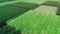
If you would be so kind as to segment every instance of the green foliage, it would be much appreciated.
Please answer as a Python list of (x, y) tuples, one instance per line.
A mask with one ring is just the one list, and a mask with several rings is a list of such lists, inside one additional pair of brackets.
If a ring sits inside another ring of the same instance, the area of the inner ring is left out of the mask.
[[(29, 3), (36, 3), (36, 4), (40, 4), (41, 1), (43, 1), (43, 0), (20, 0), (20, 1), (11, 1), (11, 2), (7, 2), (5, 3), (4, 1), (3, 3), (0, 3), (0, 7), (1, 9), (0, 9), (0, 19), (3, 19), (6, 20), (8, 24), (9, 24), (1, 28), (0, 28), (0, 34), (5, 34), (6, 33), (6, 34), (15, 34), (15, 32), (18, 32), (20, 34), (20, 33), (23, 33), (23, 34), (60, 34), (60, 16), (54, 16), (54, 15), (46, 15), (46, 14), (41, 14), (42, 13), (34, 12), (34, 11), (28, 11), (28, 10), (32, 10), (32, 8), (29, 9), (25, 7), (26, 8), (16, 7), (16, 6), (14, 6), (15, 4), (14, 3), (19, 3), (19, 2), (29, 2)], [(19, 17), (13, 18), (14, 16), (18, 16)], [(36, 8), (36, 6), (31, 6)], [(25, 13), (25, 11), (28, 11), (28, 12)], [(9, 4), (12, 4), (12, 5), (9, 5)], [(18, 4), (20, 6), (20, 4)], [(12, 17), (13, 19), (11, 19)], [(10, 19), (9, 21), (8, 19)], [(21, 32), (20, 31), (21, 30)], [(45, 0), (44, 0), (45, 1)], [(25, 5), (24, 5), (25, 6)], [(33, 8), (34, 9), (34, 8)], [(3, 12), (4, 11), (4, 12)], [(24, 13), (24, 14), (23, 13)], [(8, 21), (7, 21), (8, 20)], [(8, 32), (8, 33), (7, 33)], [(17, 34), (17, 33), (16, 34)]]
[(22, 15), (17, 17), (18, 18), (10, 19), (12, 20), (8, 21), (8, 25), (16, 27), (16, 29), (17, 29), (21, 30), (23, 34), (44, 34), (42, 33), (47, 34), (59, 34), (60, 32), (59, 33), (60, 29), (60, 17), (58, 16), (50, 15), (42, 14), (37, 12), (31, 11), (28, 12)]

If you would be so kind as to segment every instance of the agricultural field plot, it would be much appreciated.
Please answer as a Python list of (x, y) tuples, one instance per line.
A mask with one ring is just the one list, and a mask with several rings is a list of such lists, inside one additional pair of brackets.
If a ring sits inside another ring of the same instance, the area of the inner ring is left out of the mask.
[[(0, 12), (0, 20), (6, 20), (4, 21), (8, 24), (4, 26), (5, 27), (0, 28), (0, 34), (56, 34), (60, 34), (60, 16), (57, 16), (56, 13), (57, 9), (56, 11), (57, 7), (52, 7), (51, 9), (51, 6), (42, 5), (42, 3), (47, 2), (45, 1), (50, 1), (48, 0), (17, 0), (15, 1), (11, 1), (0, 3), (0, 9), (1, 7)], [(54, 1), (56, 0), (52, 0)], [(45, 9), (46, 7), (47, 9)], [(58, 1), (59, 1), (60, 0), (58, 0)], [(60, 4), (60, 3), (59, 2), (59, 4)], [(45, 6), (45, 7), (44, 8), (44, 6)], [(48, 9), (48, 8), (49, 8), (50, 9)], [(7, 32), (8, 32), (9, 33), (7, 33)]]
[(46, 14), (56, 15), (57, 11), (57, 7), (48, 6), (44, 5), (41, 5), (41, 6), (33, 10), (35, 11)]
[(37, 12), (31, 11), (27, 12), (26, 13), (22, 15), (17, 17), (18, 18), (13, 18), (13, 21), (12, 18), (9, 22), (8, 20), (8, 25), (16, 27), (16, 29), (18, 29), (22, 31), (22, 34), (60, 34), (60, 26), (59, 28), (60, 24), (59, 26), (60, 22), (60, 17), (58, 16), (52, 15), (48, 15)]

